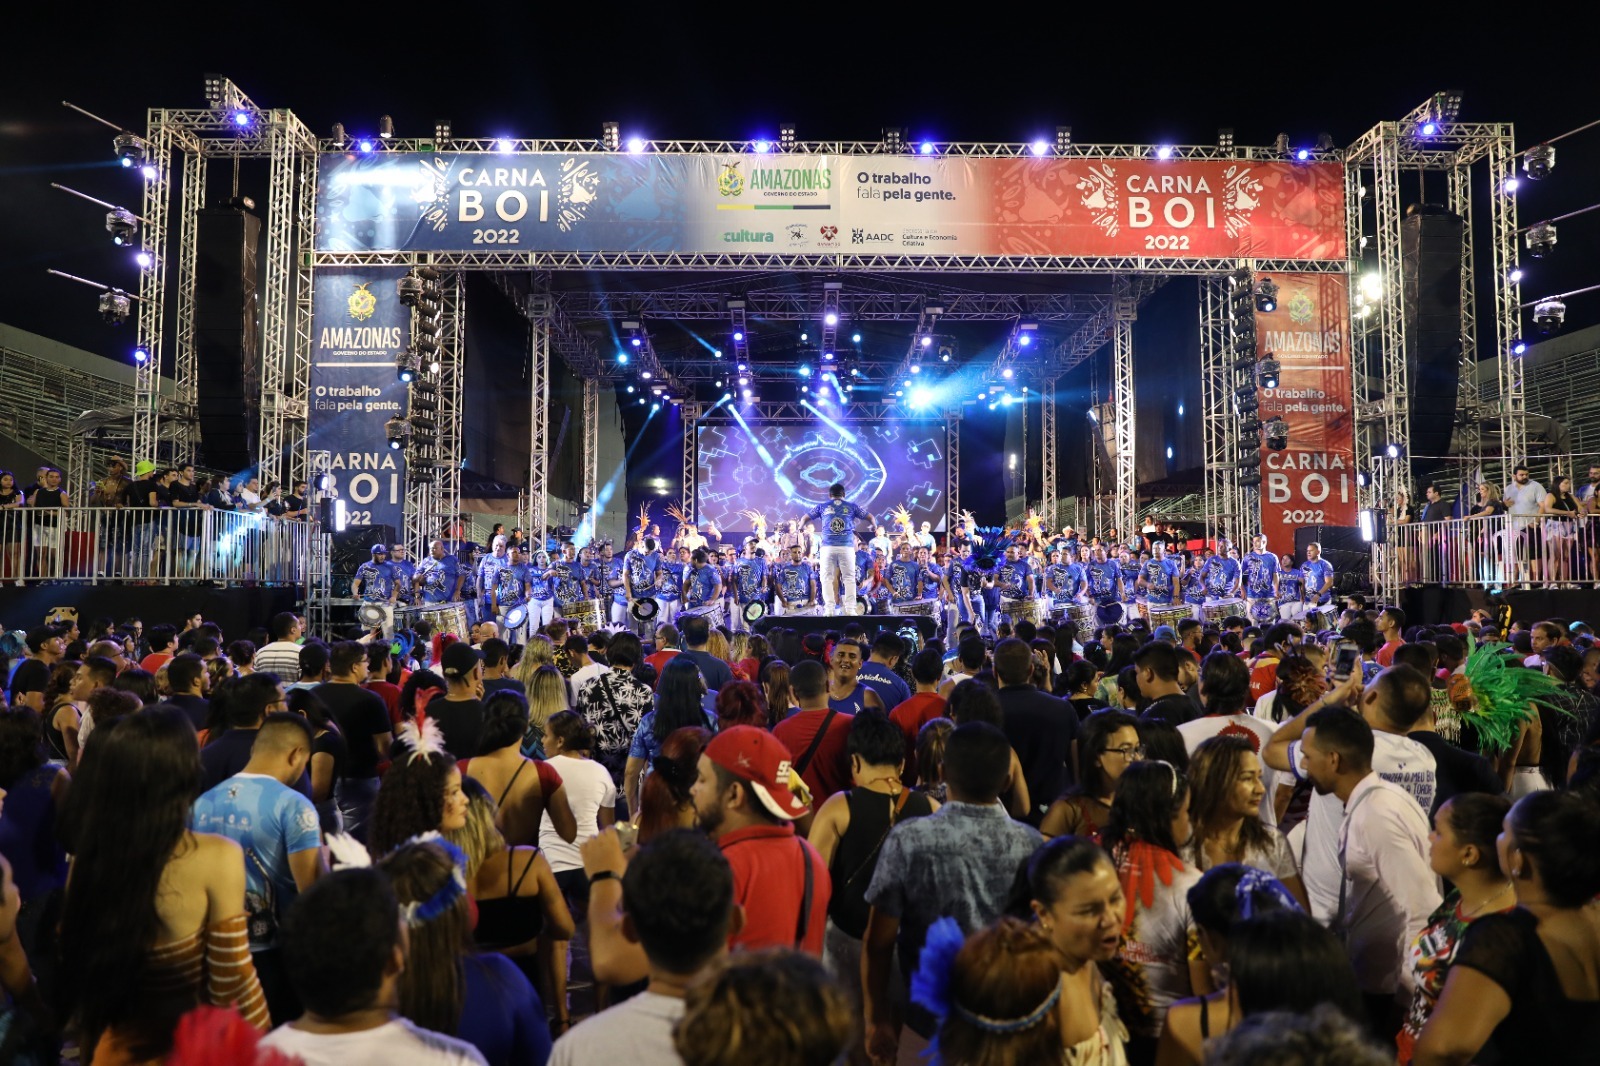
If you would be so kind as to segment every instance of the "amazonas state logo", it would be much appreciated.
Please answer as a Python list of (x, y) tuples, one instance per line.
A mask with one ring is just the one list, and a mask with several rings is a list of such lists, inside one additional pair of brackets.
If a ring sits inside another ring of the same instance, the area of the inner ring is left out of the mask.
[(346, 302), (349, 315), (357, 321), (363, 321), (371, 317), (376, 311), (376, 297), (368, 288), (371, 282), (360, 284), (351, 294)]
[(740, 196), (744, 190), (746, 182), (744, 176), (738, 171), (742, 161), (735, 161), (723, 163), (717, 182), (719, 192), (722, 196), (731, 197)]

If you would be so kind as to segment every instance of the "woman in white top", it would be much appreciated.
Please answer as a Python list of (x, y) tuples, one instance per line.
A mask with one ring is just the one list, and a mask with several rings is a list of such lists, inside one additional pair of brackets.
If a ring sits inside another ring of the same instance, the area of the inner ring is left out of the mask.
[[(590, 757), (594, 742), (592, 729), (580, 714), (570, 711), (561, 711), (551, 715), (543, 726), (543, 743), (549, 765), (560, 773), (577, 825), (577, 837), (570, 842), (561, 836), (547, 814), (540, 827), (539, 841), (577, 923), (583, 922), (588, 902), (588, 883), (579, 847), (614, 823), (617, 791), (609, 771)], [(554, 1031), (564, 1031), (570, 1024), (567, 1001), (568, 940), (552, 940), (540, 948), (555, 1007)]]
[(1191, 813), (1195, 833), (1188, 853), (1202, 872), (1223, 863), (1239, 863), (1267, 872), (1284, 884), (1304, 910), (1309, 906), (1293, 855), (1284, 837), (1261, 822), (1259, 810), (1266, 791), (1263, 781), (1263, 766), (1249, 738), (1241, 734), (1224, 733), (1202, 742), (1191, 757), (1189, 772), (1192, 791)]

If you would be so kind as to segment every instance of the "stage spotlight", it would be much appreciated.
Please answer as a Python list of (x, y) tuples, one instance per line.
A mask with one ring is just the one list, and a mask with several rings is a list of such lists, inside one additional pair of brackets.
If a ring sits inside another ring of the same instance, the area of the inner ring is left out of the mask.
[(1249, 414), (1254, 412), (1258, 409), (1259, 403), (1254, 385), (1240, 387), (1235, 393), (1235, 406), (1238, 413), (1243, 414)]
[(656, 402), (651, 404), (651, 411), (656, 412), (660, 410), (660, 402)]
[(1174, 452), (1172, 446), (1168, 445), (1165, 450), (1166, 459), (1170, 461), (1174, 456)]
[(1177, 407), (1177, 413), (1181, 418), (1184, 414), (1184, 403), (1179, 403)]
[(1268, 421), (1265, 425), (1265, 442), (1267, 449), (1275, 451), (1281, 451), (1287, 448), (1289, 441), (1289, 425), (1283, 418), (1275, 418)]
[(1368, 303), (1376, 303), (1381, 300), (1383, 292), (1383, 285), (1382, 276), (1375, 272), (1368, 272), (1361, 275), (1359, 281), (1360, 296)]
[(1032, 154), (1036, 157), (1042, 157), (1046, 155), (1050, 149), (1047, 141), (1041, 139), (1032, 142), (1031, 147)]
[(516, 145), (515, 139), (508, 137), (502, 137), (497, 139), (496, 144), (498, 151), (503, 154), (514, 154)]
[(920, 343), (921, 347), (925, 349), (931, 347), (934, 338), (930, 335), (924, 335), (921, 339)]
[(148, 361), (150, 357), (149, 349), (144, 346), (139, 346), (134, 349), (133, 356), (135, 363), (142, 364)]
[(411, 426), (406, 420), (399, 417), (392, 417), (385, 422), (384, 426), (385, 440), (390, 450), (399, 450), (403, 448), (407, 439), (411, 433)]
[(852, 342), (856, 344), (860, 344), (862, 340), (862, 337), (860, 333), (852, 333)]
[(1511, 351), (1513, 355), (1520, 356), (1527, 352), (1528, 344), (1523, 338), (1515, 338), (1511, 345)]
[(372, 140), (368, 139), (361, 139), (357, 145), (358, 151), (363, 154), (369, 154), (374, 150), (375, 146)]
[(1554, 168), (1556, 160), (1556, 151), (1553, 145), (1544, 144), (1528, 149), (1523, 155), (1523, 171), (1528, 178), (1535, 181), (1542, 180)]
[(1283, 157), (1288, 157), (1290, 150), (1290, 140), (1289, 135), (1285, 132), (1281, 132), (1276, 135), (1274, 142), (1274, 150), (1277, 155)]
[(1370, 477), (1365, 470), (1358, 470), (1356, 473), (1356, 483), (1358, 488), (1364, 488), (1370, 483)]
[(634, 394), (636, 390), (634, 385), (630, 384), (625, 386), (625, 392), (628, 394)]
[(253, 123), (253, 115), (247, 110), (238, 110), (233, 113), (233, 121), (235, 126), (239, 128), (247, 128)]
[(726, 403), (732, 400), (732, 393), (724, 392), (718, 403)]
[(1257, 284), (1254, 295), (1256, 311), (1264, 313), (1269, 313), (1275, 311), (1277, 305), (1278, 287), (1269, 277), (1263, 276)]
[(648, 370), (643, 370), (640, 375), (643, 380), (650, 380), (652, 377), (652, 372)]
[(741, 392), (742, 399), (749, 401), (752, 397), (752, 391), (748, 388), (744, 388)]
[(1563, 323), (1566, 309), (1564, 302), (1556, 298), (1548, 298), (1537, 302), (1534, 307), (1533, 314), (1533, 319), (1536, 326), (1542, 333), (1552, 333), (1561, 328)]
[(808, 342), (808, 333), (802, 332), (800, 335), (800, 339), (802, 343)]
[(936, 149), (934, 143), (930, 141), (923, 141), (919, 147), (919, 154), (926, 156), (934, 154)]
[(1311, 157), (1311, 150), (1303, 147), (1295, 150), (1295, 160), (1302, 162), (1308, 161)]
[(1069, 124), (1056, 127), (1055, 148), (1057, 154), (1065, 154), (1070, 150), (1072, 142), (1072, 128)]
[(738, 380), (740, 387), (749, 385), (750, 379), (746, 376), (741, 375)]
[(765, 139), (757, 139), (752, 144), (753, 150), (759, 154), (768, 154), (771, 150), (771, 142)]
[(1003, 406), (1010, 406), (1017, 402), (1017, 398), (1009, 393), (1003, 395), (1001, 402)]
[(381, 115), (379, 122), (379, 139), (386, 141), (391, 140), (394, 135), (394, 129), (392, 117), (388, 115)]
[(642, 338), (637, 336), (630, 338), (631, 347), (638, 348), (642, 347)]
[(450, 120), (446, 119), (436, 120), (434, 135), (436, 147), (442, 147), (448, 144), (452, 139), (452, 126)]
[(617, 351), (616, 360), (619, 365), (626, 365), (629, 361), (628, 353), (624, 351)]
[(1086, 413), (1088, 420), (1093, 423), (1098, 424), (1099, 422), (1099, 417), (1097, 411), (1091, 407)]
[(395, 367), (397, 380), (403, 384), (410, 384), (416, 377), (420, 368), (420, 359), (414, 350), (407, 348), (395, 356)]
[(104, 321), (111, 325), (121, 325), (127, 321), (131, 308), (131, 301), (129, 295), (120, 289), (113, 288), (103, 292), (98, 301), (98, 310)]
[(903, 389), (896, 389), (894, 393), (895, 397), (902, 397), (904, 394)]
[(799, 375), (804, 378), (809, 378), (813, 372), (812, 367), (808, 365), (803, 365), (799, 367)]
[(1171, 159), (1173, 152), (1173, 146), (1163, 144), (1157, 147), (1155, 154), (1158, 159), (1164, 160)]
[(1326, 132), (1323, 132), (1318, 135), (1315, 145), (1317, 152), (1330, 152), (1334, 150), (1335, 144), (1332, 135)]
[(736, 342), (743, 342), (745, 338), (743, 331), (736, 331), (733, 335), (733, 340)]
[(1514, 194), (1520, 187), (1520, 180), (1513, 174), (1505, 179), (1501, 187), (1503, 192), (1507, 194)]
[(645, 139), (636, 135), (631, 137), (627, 141), (627, 151), (631, 154), (640, 154), (645, 150), (646, 144)]
[(1264, 389), (1278, 389), (1281, 370), (1281, 363), (1269, 355), (1260, 362), (1257, 369), (1259, 386)]
[(808, 385), (802, 385), (801, 391), (804, 393), (809, 394), (810, 390)]
[(948, 363), (951, 359), (951, 352), (947, 349), (941, 352), (941, 361)]
[(1014, 377), (1014, 369), (1010, 367), (1007, 367), (1002, 370), (1002, 378), (1009, 380)]
[(1529, 252), (1534, 258), (1542, 258), (1549, 254), (1557, 242), (1557, 229), (1552, 223), (1542, 222), (1530, 226), (1525, 232), (1525, 242)]
[(1430, 120), (1426, 120), (1419, 126), (1418, 131), (1421, 136), (1430, 137), (1438, 133), (1439, 129), (1439, 125), (1436, 121)]
[(620, 137), (620, 128), (618, 123), (614, 121), (604, 121), (602, 125), (602, 134), (601, 143), (604, 150), (613, 152), (619, 150), (621, 142)]
[(115, 156), (123, 168), (132, 168), (144, 162), (147, 157), (146, 142), (134, 133), (124, 131), (113, 138), (113, 147)]
[(910, 368), (910, 372), (914, 374), (920, 374), (922, 370), (921, 364), (913, 364)]
[(885, 127), (882, 131), (882, 142), (883, 150), (890, 153), (898, 153), (903, 150), (904, 136), (903, 129), (896, 127)]
[(1513, 284), (1520, 283), (1523, 278), (1523, 271), (1518, 267), (1511, 270), (1508, 276), (1508, 281)]
[(1018, 337), (1018, 345), (1021, 347), (1027, 347), (1031, 345), (1032, 341), (1031, 333), (1023, 332)]
[(349, 141), (345, 125), (340, 122), (336, 122), (333, 126), (331, 132), (331, 140), (335, 148), (343, 149), (348, 145)]
[(1404, 456), (1406, 450), (1403, 445), (1396, 443), (1390, 443), (1385, 446), (1384, 455), (1387, 459), (1396, 460)]
[(118, 207), (107, 213), (105, 221), (106, 230), (111, 236), (114, 246), (131, 246), (135, 240), (138, 228), (138, 218), (125, 208)]
[(837, 312), (829, 311), (824, 315), (824, 324), (830, 327), (837, 326), (839, 320)]
[(851, 377), (859, 377), (860, 372), (858, 367), (851, 367), (849, 373)]
[(142, 269), (147, 269), (153, 265), (155, 260), (152, 254), (148, 250), (141, 249), (135, 255), (135, 263)]
[(719, 349), (715, 349), (713, 352), (713, 357), (720, 360), (723, 356), (723, 352)]
[(797, 146), (796, 128), (793, 122), (779, 122), (779, 146), (782, 151), (787, 152), (793, 151)]
[(1254, 470), (1260, 467), (1262, 461), (1259, 451), (1253, 451), (1242, 455), (1236, 460), (1236, 467), (1242, 471), (1249, 471)]
[(1260, 486), (1262, 478), (1259, 470), (1253, 470), (1247, 472), (1241, 473), (1238, 479), (1239, 486), (1243, 488), (1255, 488)]
[(1228, 127), (1218, 128), (1217, 146), (1220, 150), (1227, 151), (1231, 151), (1235, 146), (1235, 132), (1233, 128)]
[(835, 353), (830, 351), (822, 353), (822, 358), (824, 362), (832, 362), (835, 357)]

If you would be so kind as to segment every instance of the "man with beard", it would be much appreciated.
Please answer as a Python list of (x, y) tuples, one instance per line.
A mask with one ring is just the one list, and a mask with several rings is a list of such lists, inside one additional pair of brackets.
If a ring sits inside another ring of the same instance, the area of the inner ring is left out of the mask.
[(797, 542), (788, 547), (789, 560), (775, 567), (775, 581), (780, 615), (792, 615), (808, 612), (815, 602), (815, 581), (812, 569), (804, 560), (802, 547)]
[(625, 580), (624, 587), (629, 625), (637, 625), (632, 620), (632, 611), (634, 603), (648, 598), (656, 603), (656, 617), (661, 617), (662, 606), (656, 595), (656, 583), (657, 571), (661, 562), (656, 539), (646, 536), (623, 556)]
[(417, 598), (422, 604), (437, 604), (456, 602), (459, 598), (462, 575), (456, 557), (446, 551), (445, 542), (439, 538), (430, 542), (430, 555), (418, 566), (414, 575), (413, 587)]

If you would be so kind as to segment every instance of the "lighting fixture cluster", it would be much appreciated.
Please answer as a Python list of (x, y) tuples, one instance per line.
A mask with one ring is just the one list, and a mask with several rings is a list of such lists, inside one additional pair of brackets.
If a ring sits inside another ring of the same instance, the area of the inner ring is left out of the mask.
[(412, 310), (411, 343), (396, 358), (397, 378), (408, 386), (408, 403), (405, 435), (399, 438), (387, 432), (398, 419), (391, 419), (386, 425), (386, 438), (393, 449), (408, 445), (407, 478), (409, 484), (430, 484), (434, 481), (437, 458), (439, 393), (438, 378), (442, 368), (440, 342), (442, 331), (443, 298), (440, 271), (430, 266), (420, 266), (409, 271), (396, 281), (396, 293), (402, 305)]
[[(1235, 413), (1239, 421), (1235, 455), (1239, 486), (1253, 489), (1261, 484), (1261, 434), (1263, 426), (1259, 416), (1258, 378), (1263, 360), (1259, 357), (1255, 316), (1260, 305), (1260, 288), (1251, 270), (1242, 267), (1231, 274), (1228, 305), (1231, 342), (1233, 395)], [(1271, 292), (1272, 306), (1276, 306), (1276, 288)], [(1275, 369), (1278, 361), (1270, 360)]]

